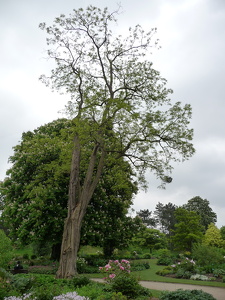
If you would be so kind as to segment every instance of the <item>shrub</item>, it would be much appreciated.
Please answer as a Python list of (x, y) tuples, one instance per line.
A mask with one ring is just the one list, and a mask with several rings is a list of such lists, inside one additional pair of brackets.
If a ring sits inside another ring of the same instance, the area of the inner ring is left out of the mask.
[(220, 278), (224, 277), (222, 276), (225, 275), (225, 270), (223, 269), (217, 269), (213, 270), (213, 273), (214, 277)]
[(186, 271), (185, 269), (179, 268), (176, 273), (176, 277), (179, 278), (190, 279), (190, 278), (192, 274), (190, 271)]
[(213, 296), (201, 290), (176, 290), (178, 291), (168, 292), (163, 292), (161, 296), (160, 295), (160, 300), (199, 300), (216, 300)]
[(108, 293), (104, 295), (99, 296), (96, 300), (127, 300), (127, 297), (120, 292), (118, 293), (112, 292), (114, 293)]
[(215, 269), (215, 265), (216, 266), (224, 263), (224, 256), (222, 250), (218, 248), (202, 244), (195, 244), (192, 251), (193, 257), (198, 263), (198, 265), (203, 266), (214, 266)]
[(169, 250), (165, 249), (161, 249), (158, 253), (158, 258), (157, 265), (165, 265), (167, 266), (172, 264), (175, 259), (174, 255)]
[(97, 283), (91, 283), (85, 286), (79, 287), (81, 288), (76, 288), (76, 291), (79, 295), (88, 297), (90, 300), (94, 299), (93, 300), (97, 299), (102, 295), (104, 295), (104, 285)]
[(29, 258), (29, 254), (25, 253), (24, 255), (23, 253), (23, 258), (24, 260), (28, 260)]
[(171, 257), (162, 257), (158, 259), (157, 264), (158, 265), (163, 265), (167, 266), (173, 263), (173, 258)]
[(13, 288), (14, 289), (20, 293), (22, 294), (26, 293), (30, 290), (32, 286), (34, 281), (33, 278), (26, 276), (26, 277), (21, 274), (18, 274), (14, 275), (11, 281), (11, 284)]
[(174, 272), (174, 270), (169, 266), (168, 266), (162, 270), (157, 271), (156, 274), (161, 276), (165, 276), (169, 274), (173, 274)]
[(131, 262), (131, 271), (139, 271), (147, 269), (151, 268), (150, 267), (150, 266), (149, 262), (145, 261), (147, 262), (139, 261), (134, 261), (136, 262)]
[(77, 276), (72, 279), (71, 280), (72, 283), (74, 287), (79, 287), (87, 285), (91, 283), (91, 280), (88, 278), (84, 276)]
[(151, 254), (150, 253), (146, 253), (141, 256), (143, 259), (151, 259)]
[(5, 268), (6, 268), (13, 255), (11, 241), (6, 235), (3, 230), (0, 229), (0, 267)]
[(60, 286), (56, 284), (52, 285), (43, 284), (43, 285), (32, 288), (32, 294), (36, 299), (34, 300), (51, 300), (54, 299), (52, 298), (61, 294), (61, 288)]
[(114, 278), (111, 283), (111, 288), (113, 292), (117, 292), (118, 293), (120, 292), (128, 298), (136, 299), (136, 297), (141, 296), (146, 296), (150, 297), (151, 296), (151, 292), (147, 289), (143, 287), (138, 283), (138, 279), (131, 275), (128, 276), (124, 275), (119, 275)]

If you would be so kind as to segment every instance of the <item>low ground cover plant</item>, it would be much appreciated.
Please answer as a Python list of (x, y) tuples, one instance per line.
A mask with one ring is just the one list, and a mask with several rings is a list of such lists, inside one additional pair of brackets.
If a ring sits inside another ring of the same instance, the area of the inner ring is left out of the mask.
[(160, 295), (160, 300), (199, 300), (216, 300), (212, 295), (202, 291), (203, 290), (176, 290), (178, 291), (168, 292), (163, 292), (161, 296)]

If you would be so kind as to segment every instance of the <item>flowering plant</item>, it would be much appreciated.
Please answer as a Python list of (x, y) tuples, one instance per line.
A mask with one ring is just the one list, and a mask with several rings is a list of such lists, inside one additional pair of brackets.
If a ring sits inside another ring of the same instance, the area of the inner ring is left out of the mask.
[(173, 267), (175, 272), (176, 271), (180, 268), (181, 268), (185, 271), (193, 272), (195, 268), (196, 263), (195, 262), (193, 259), (189, 259), (187, 256), (185, 259), (180, 262), (179, 262), (176, 264), (171, 265), (172, 269)]
[(102, 273), (106, 274), (106, 277), (104, 279), (109, 282), (111, 282), (115, 277), (125, 273), (130, 273), (130, 263), (128, 260), (122, 259), (121, 261), (117, 260), (109, 260), (108, 264), (107, 264), (103, 267), (99, 267), (99, 269)]
[[(81, 296), (80, 296), (75, 292), (68, 292), (67, 294), (63, 294), (58, 296), (53, 297), (53, 300), (89, 300), (89, 298)], [(32, 294), (24, 294), (23, 296), (19, 297), (11, 296), (9, 297), (5, 297), (4, 300), (27, 300), (31, 299), (36, 300), (36, 297), (34, 298), (33, 299)]]

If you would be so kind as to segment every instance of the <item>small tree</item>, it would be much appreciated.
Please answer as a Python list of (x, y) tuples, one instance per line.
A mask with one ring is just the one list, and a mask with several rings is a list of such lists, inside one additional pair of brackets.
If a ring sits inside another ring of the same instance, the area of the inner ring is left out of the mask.
[(202, 199), (201, 197), (197, 196), (189, 200), (188, 200), (187, 204), (183, 205), (183, 208), (187, 209), (187, 210), (196, 212), (201, 218), (201, 225), (202, 225), (204, 229), (204, 233), (206, 231), (208, 227), (211, 223), (215, 224), (217, 220), (217, 216), (216, 214), (209, 205), (210, 204), (208, 200), (206, 199)]
[(181, 251), (191, 251), (193, 244), (201, 241), (203, 237), (202, 229), (203, 231), (203, 229), (200, 222), (200, 216), (197, 215), (197, 213), (183, 209), (184, 208), (177, 208), (175, 212), (175, 215), (177, 222), (175, 225), (174, 234), (171, 238), (174, 244), (175, 249)]
[(150, 250), (151, 253), (153, 249), (157, 249), (164, 248), (167, 246), (166, 236), (163, 233), (156, 229), (154, 229), (143, 227), (140, 231), (136, 233), (136, 234), (132, 239), (132, 244), (144, 247), (151, 249)]
[(215, 224), (211, 223), (212, 224), (209, 224), (208, 228), (205, 233), (204, 238), (204, 242), (206, 245), (216, 247), (221, 248), (225, 247), (225, 242), (222, 237), (220, 230), (220, 229), (217, 228)]
[(155, 218), (152, 217), (152, 212), (147, 209), (143, 210), (139, 210), (141, 211), (137, 212), (137, 216), (141, 218), (144, 225), (148, 227), (154, 227), (156, 226), (156, 222)]
[[(40, 28), (46, 31), (49, 36), (47, 42), (50, 47), (47, 55), (57, 63), (49, 77), (41, 76), (42, 81), (56, 90), (70, 94), (72, 101), (68, 104), (67, 109), (73, 119), (74, 129), (74, 143), (71, 164), (68, 204), (68, 213), (65, 222), (62, 243), (60, 265), (56, 277), (73, 277), (76, 273), (77, 252), (79, 247), (81, 226), (87, 207), (101, 177), (107, 156), (117, 159), (125, 157), (136, 171), (139, 182), (145, 183), (144, 176), (146, 169), (154, 172), (158, 178), (165, 179), (165, 175), (172, 170), (171, 161), (180, 161), (190, 158), (195, 151), (191, 142), (194, 130), (188, 128), (191, 115), (191, 105), (182, 106), (180, 102), (172, 104), (168, 96), (172, 91), (166, 88), (166, 80), (161, 77), (159, 72), (153, 69), (152, 64), (146, 58), (152, 46), (152, 40), (155, 29), (146, 33), (139, 25), (129, 31), (127, 37), (114, 36), (110, 27), (110, 23), (115, 23), (117, 11), (110, 13), (107, 8), (101, 10), (90, 5), (85, 11), (83, 9), (73, 10), (73, 14), (68, 17), (62, 15), (55, 19), (53, 26), (48, 26), (44, 23), (40, 24)], [(80, 168), (83, 155), (87, 157), (85, 164), (85, 173), (81, 176)], [(87, 152), (82, 150), (88, 142), (91, 150)]]

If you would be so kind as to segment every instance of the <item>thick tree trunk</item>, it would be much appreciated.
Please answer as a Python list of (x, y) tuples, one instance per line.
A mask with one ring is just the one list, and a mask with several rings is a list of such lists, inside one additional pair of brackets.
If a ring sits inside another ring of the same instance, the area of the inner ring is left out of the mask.
[(93, 194), (99, 180), (104, 164), (105, 152), (101, 150), (100, 158), (98, 158), (99, 144), (95, 145), (89, 161), (89, 165), (86, 174), (82, 187), (80, 185), (80, 146), (79, 137), (75, 135), (74, 144), (75, 146), (73, 151), (71, 169), (69, 190), (68, 209), (68, 214), (64, 226), (59, 268), (56, 274), (57, 278), (69, 278), (74, 277), (77, 273), (76, 261), (80, 243), (80, 234), (82, 222), (89, 202)]
[(76, 260), (77, 262), (77, 254), (79, 249), (80, 239), (80, 233), (81, 225), (83, 217), (82, 218), (82, 213), (80, 210), (80, 205), (75, 208), (75, 209), (67, 218), (65, 222), (62, 243), (61, 251), (60, 262), (59, 268), (56, 274), (57, 278), (71, 278), (77, 275)]

